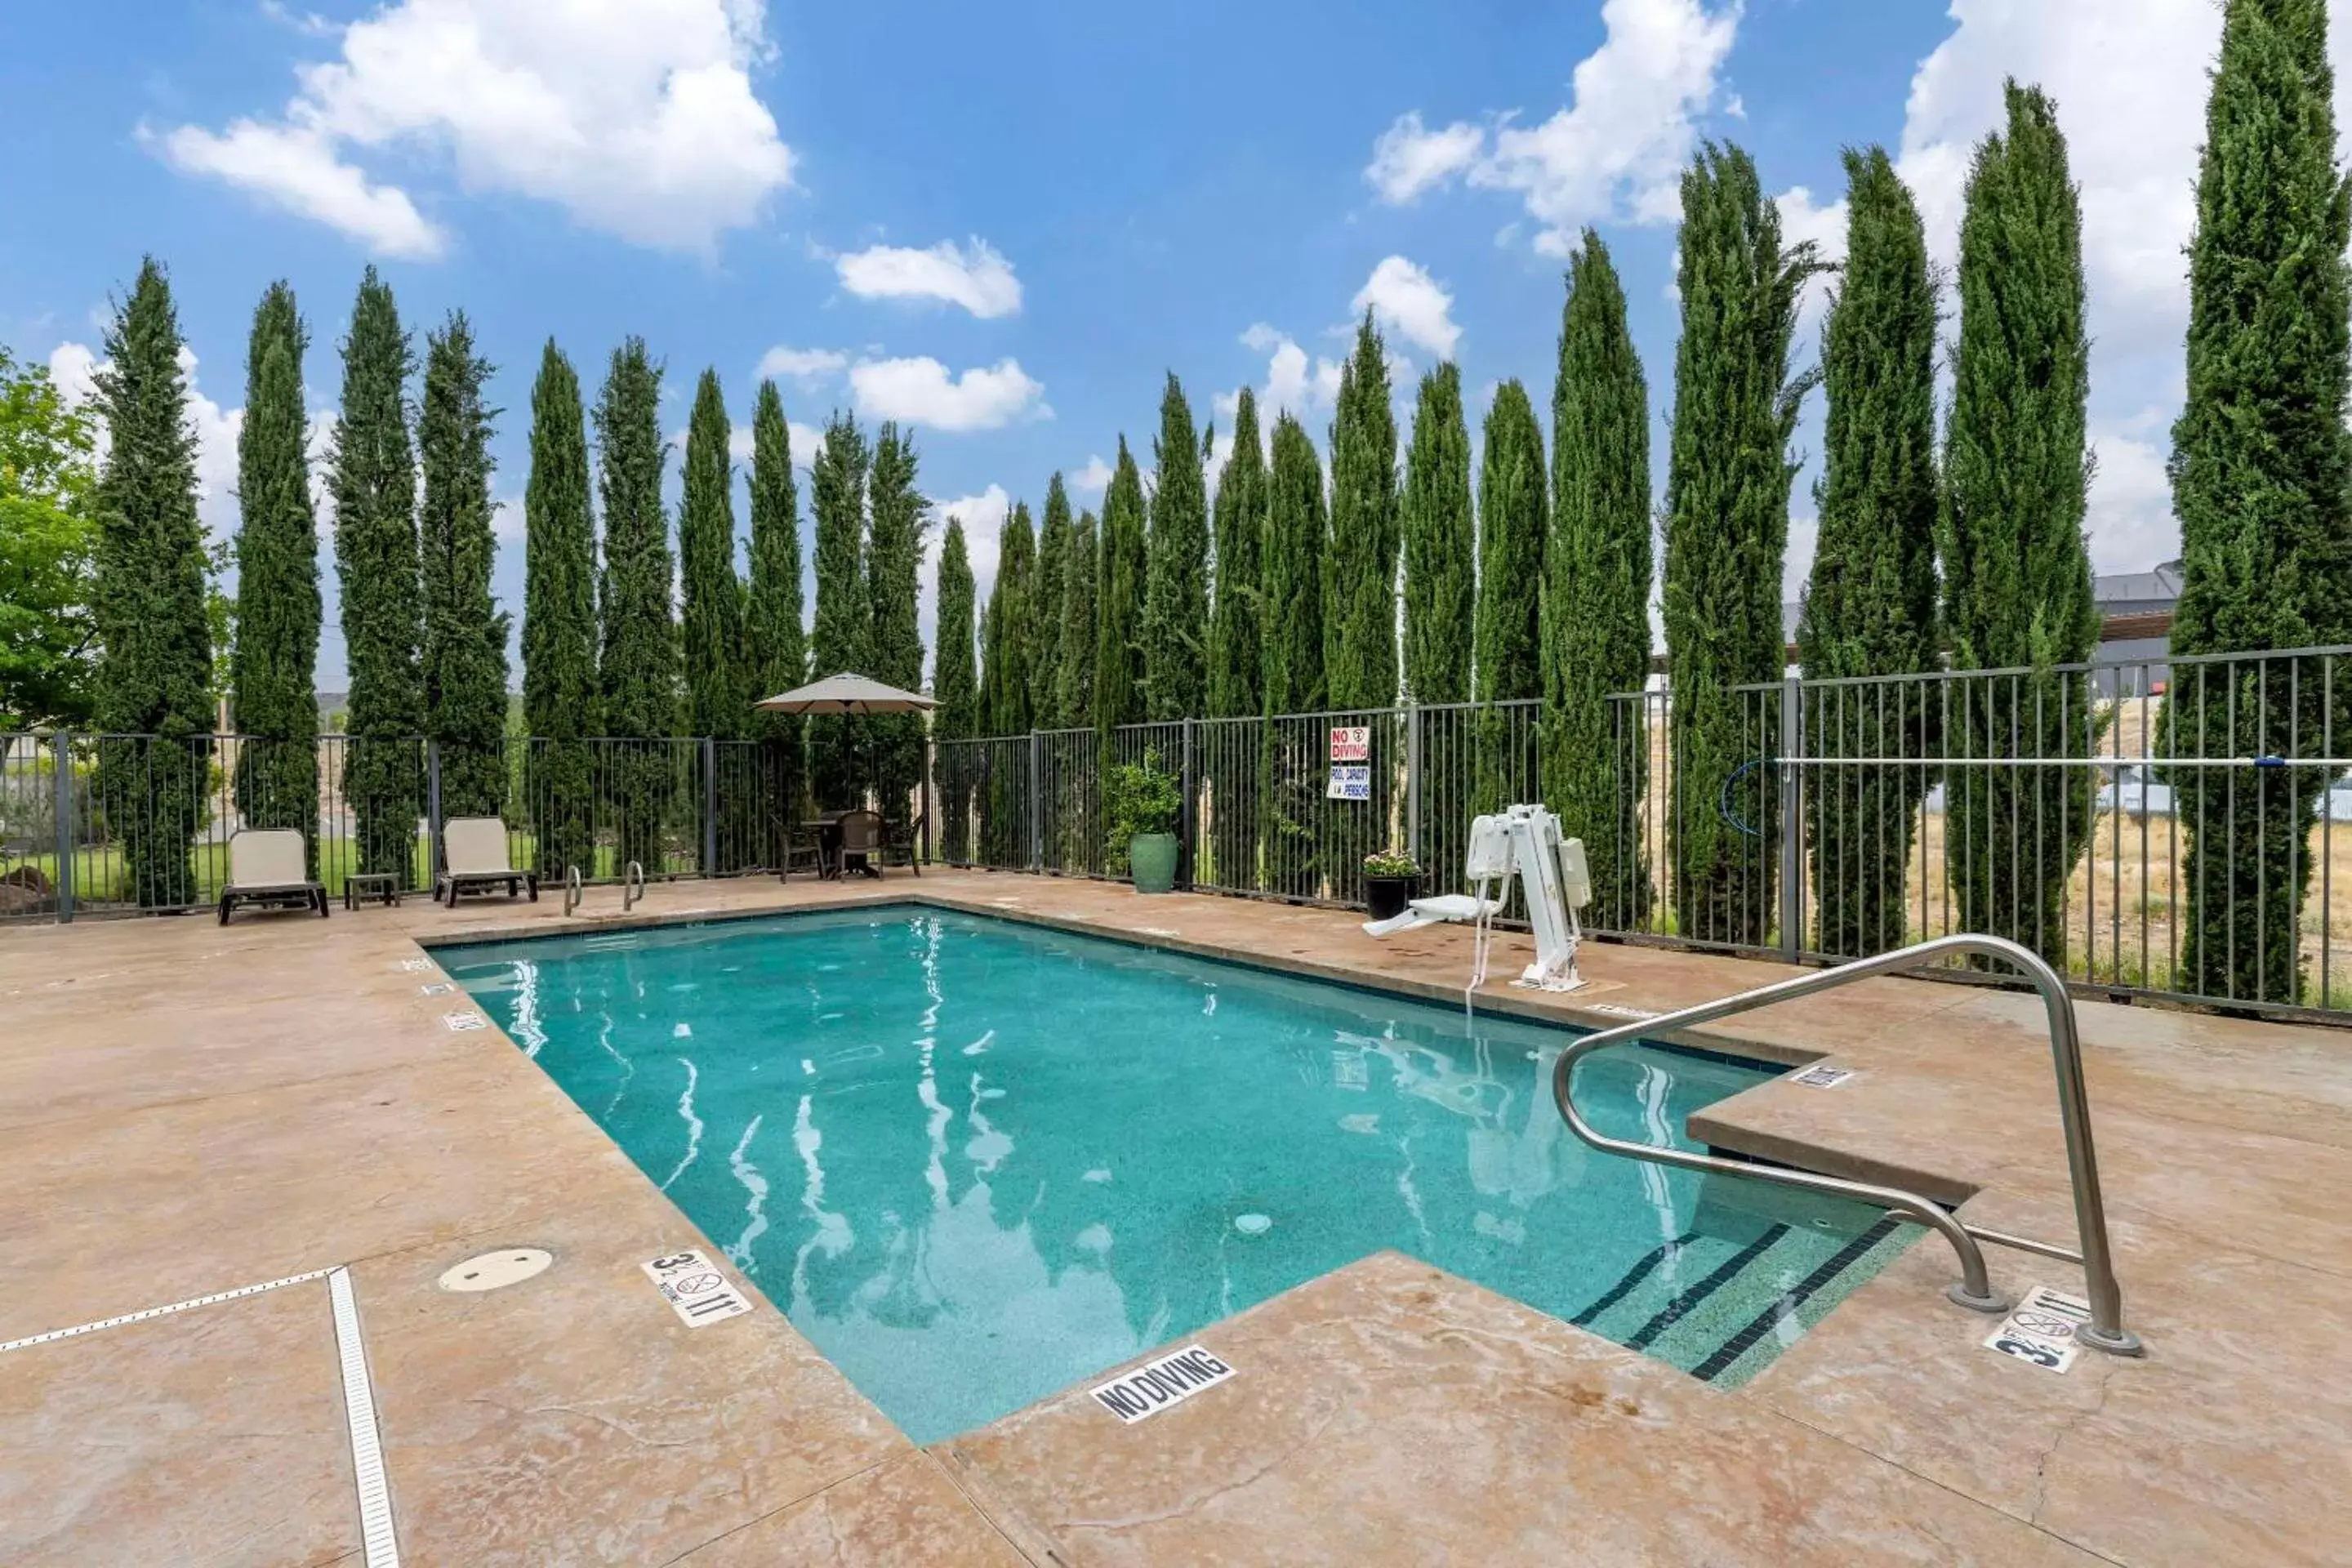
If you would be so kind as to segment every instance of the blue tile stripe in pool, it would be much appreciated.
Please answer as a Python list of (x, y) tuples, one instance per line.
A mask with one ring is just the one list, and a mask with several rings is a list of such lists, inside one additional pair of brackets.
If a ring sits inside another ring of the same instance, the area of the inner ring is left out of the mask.
[[(440, 950), (441, 963), (765, 1295), (915, 1439), (926, 1443), (979, 1426), (1371, 1252), (1391, 1247), (1727, 1386), (1750, 1378), (1913, 1237), (1874, 1210), (1727, 1176), (1678, 1171), (1594, 1152), (1566, 1131), (1548, 1091), (1562, 1031), (1025, 925), (929, 910), (894, 907)], [(1579, 1100), (1604, 1131), (1681, 1146), (1689, 1112), (1771, 1075), (1725, 1058), (1630, 1046), (1580, 1065)]]

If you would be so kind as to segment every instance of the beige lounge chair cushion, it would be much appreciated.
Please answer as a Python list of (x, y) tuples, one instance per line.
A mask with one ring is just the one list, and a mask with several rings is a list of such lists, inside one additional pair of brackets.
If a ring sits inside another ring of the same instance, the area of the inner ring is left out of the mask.
[(452, 877), (502, 876), (521, 874), (510, 865), (506, 826), (499, 816), (452, 818), (446, 823), (443, 831), (446, 874)]
[(298, 829), (247, 829), (236, 833), (230, 837), (230, 878), (227, 891), (306, 887), (312, 883), (306, 866), (304, 835)]

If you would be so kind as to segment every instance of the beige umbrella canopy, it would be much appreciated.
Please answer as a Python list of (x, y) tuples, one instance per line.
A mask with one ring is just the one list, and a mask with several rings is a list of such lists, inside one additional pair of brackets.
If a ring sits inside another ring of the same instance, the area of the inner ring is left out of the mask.
[(932, 700), (852, 673), (840, 673), (754, 703), (756, 710), (777, 712), (812, 714), (901, 714), (928, 710), (937, 706)]

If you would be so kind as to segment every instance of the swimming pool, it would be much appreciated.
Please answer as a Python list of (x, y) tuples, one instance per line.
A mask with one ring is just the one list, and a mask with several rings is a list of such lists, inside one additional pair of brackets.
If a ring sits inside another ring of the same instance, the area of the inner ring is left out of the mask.
[[(929, 908), (890, 907), (438, 950), (439, 962), (824, 1353), (919, 1443), (968, 1430), (1373, 1251), (1391, 1247), (1718, 1383), (1744, 1382), (1911, 1238), (1869, 1207), (1597, 1153), (1570, 1135), (1549, 1100), (1549, 1077), (1563, 1032), (1163, 952)], [(1771, 1076), (1725, 1058), (1635, 1046), (1600, 1053), (1578, 1068), (1578, 1099), (1604, 1131), (1677, 1143), (1688, 1112)]]

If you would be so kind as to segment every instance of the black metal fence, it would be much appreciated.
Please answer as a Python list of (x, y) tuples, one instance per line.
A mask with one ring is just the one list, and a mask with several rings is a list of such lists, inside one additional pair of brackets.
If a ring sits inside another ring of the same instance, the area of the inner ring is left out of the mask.
[(184, 736), (0, 733), (0, 920), (70, 920), (79, 915), (197, 909), (215, 903), (229, 875), (228, 840), (242, 826), (300, 828), (309, 843), (313, 872), (335, 897), (356, 873), (388, 875), (404, 893), (431, 889), (441, 823), (457, 816), (499, 815), (506, 823), (511, 862), (559, 885), (572, 868), (589, 883), (618, 881), (634, 861), (649, 879), (761, 870), (782, 865), (782, 838), (796, 815), (779, 752), (763, 742), (684, 739), (559, 741), (515, 738), (484, 748), (326, 734), (313, 742), (280, 742), (227, 734)]

